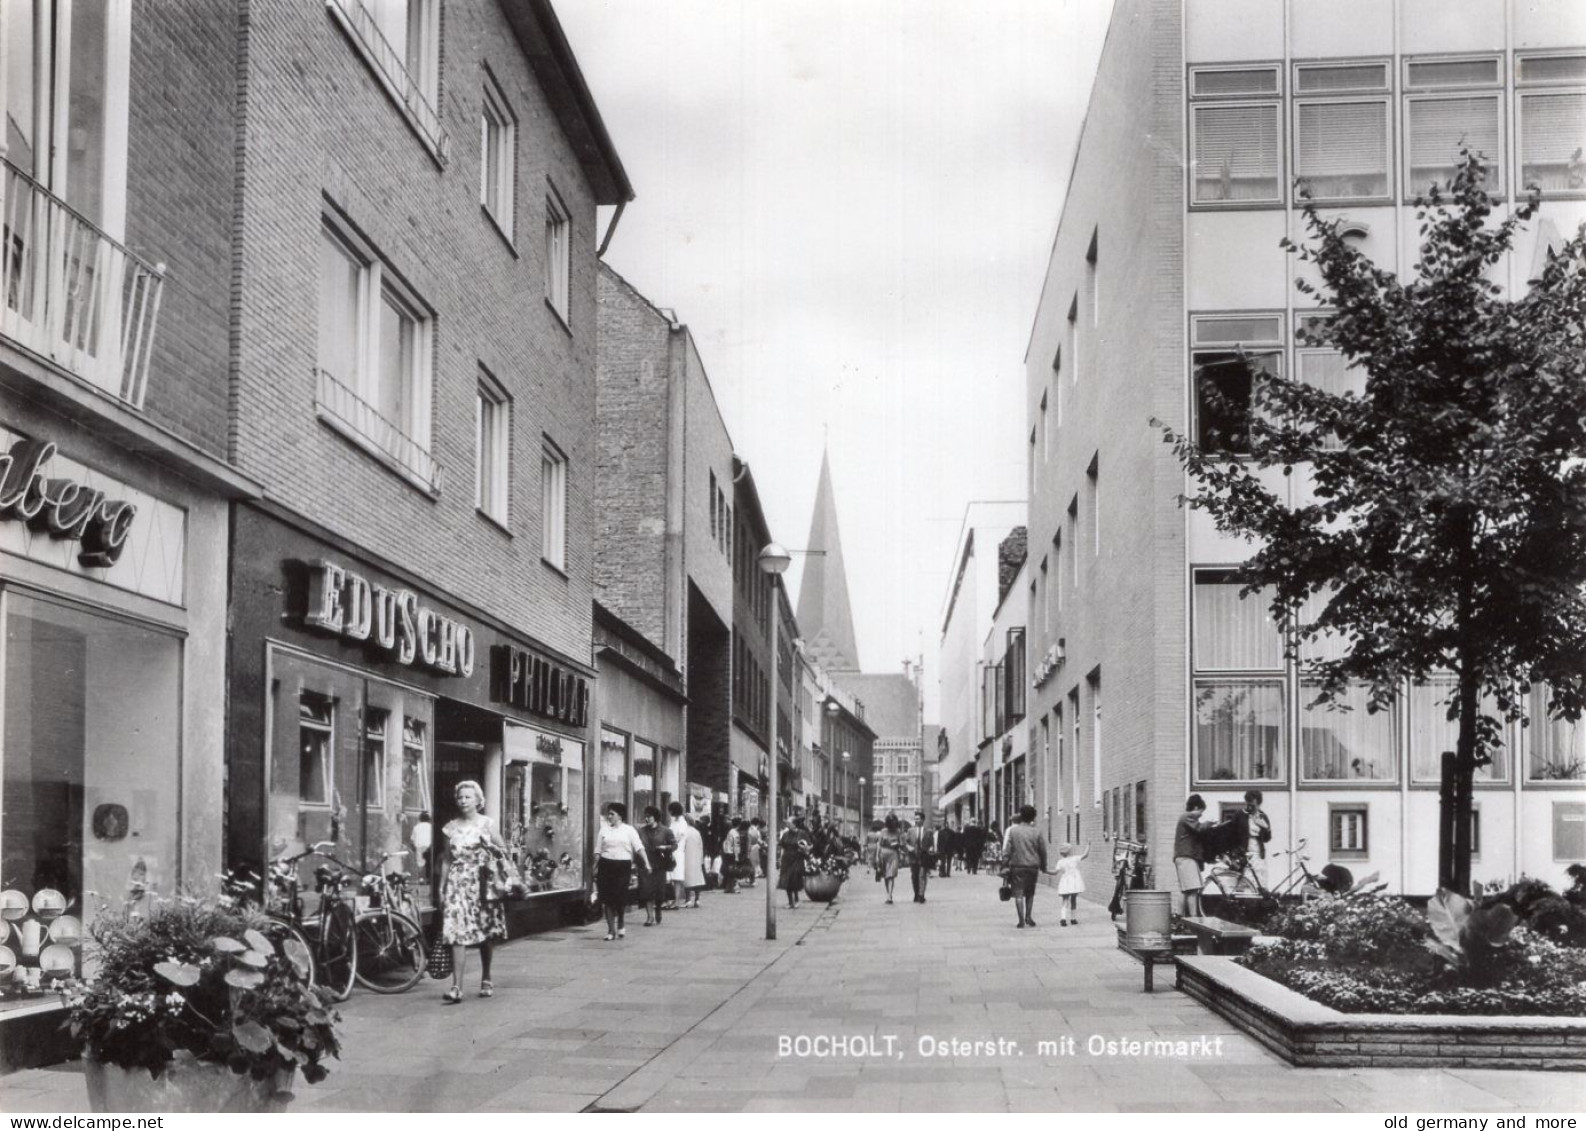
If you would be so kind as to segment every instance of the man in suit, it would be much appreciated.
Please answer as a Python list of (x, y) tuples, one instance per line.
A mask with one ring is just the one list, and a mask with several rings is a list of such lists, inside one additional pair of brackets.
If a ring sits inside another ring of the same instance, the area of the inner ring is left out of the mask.
[(927, 885), (935, 860), (933, 853), (935, 834), (928, 822), (926, 814), (922, 811), (915, 814), (915, 822), (903, 835), (903, 861), (909, 865), (915, 903), (925, 903)]
[(945, 823), (936, 830), (936, 842), (934, 848), (939, 861), (939, 877), (948, 878), (951, 874), (953, 858), (958, 846), (958, 837), (952, 828)]
[(978, 874), (981, 856), (984, 850), (986, 838), (986, 830), (976, 821), (971, 819), (967, 824), (962, 834), (965, 868), (968, 874)]

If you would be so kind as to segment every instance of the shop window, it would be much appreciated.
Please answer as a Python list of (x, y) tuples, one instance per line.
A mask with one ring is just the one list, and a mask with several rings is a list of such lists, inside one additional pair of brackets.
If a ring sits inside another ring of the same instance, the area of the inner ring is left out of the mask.
[(1502, 160), (1502, 62), (1496, 55), (1481, 58), (1405, 60), (1405, 192), (1409, 197), (1428, 193), (1434, 186), (1446, 191), (1452, 183), (1462, 147), (1479, 156), (1486, 174), (1486, 190), (1496, 195), (1504, 191)]
[(1363, 805), (1331, 804), (1329, 808), (1330, 856), (1334, 858), (1365, 858), (1368, 854), (1368, 808)]
[(304, 804), (324, 805), (330, 803), (333, 759), (333, 704), (328, 697), (305, 691), (299, 696), (299, 734), (300, 738), (299, 795)]
[(1520, 56), (1517, 61), (1517, 113), (1521, 183), (1526, 187), (1540, 187), (1548, 198), (1586, 195), (1586, 161), (1581, 143), (1586, 136), (1586, 55)]
[(431, 810), (427, 736), (425, 723), (421, 720), (409, 716), (404, 718), (403, 744), (402, 805), (404, 813), (413, 814)]
[(633, 785), (633, 821), (637, 826), (646, 806), (656, 805), (656, 746), (650, 742), (634, 739), (633, 746), (632, 777)]
[(506, 791), (501, 818), (503, 834), (513, 852), (530, 893), (565, 890), (581, 886), (584, 839), (582, 744), (506, 721), (503, 725), (507, 760), (505, 779)]
[(1548, 709), (1550, 692), (1546, 684), (1535, 684), (1527, 699), (1529, 724), (1526, 728), (1529, 749), (1527, 760), (1527, 780), (1537, 782), (1586, 780), (1586, 718), (1572, 722), (1550, 716)]
[(367, 717), (362, 754), (362, 764), (360, 768), (362, 801), (366, 809), (381, 809), (384, 804), (384, 778), (386, 765), (388, 713), (382, 710), (371, 709), (366, 712)]
[(0, 1011), (55, 1000), (51, 978), (81, 973), (82, 933), (102, 903), (120, 909), (123, 900), (146, 888), (169, 898), (188, 877), (178, 873), (182, 643), (176, 636), (131, 622), (10, 590), (3, 592), (3, 820), (0, 824), (0, 867), (9, 939), (12, 968), (0, 982)]
[(598, 796), (597, 816), (603, 813), (608, 805), (614, 802), (628, 804), (628, 740), (626, 735), (616, 731), (603, 729), (601, 735), (600, 786)]
[(1389, 64), (1382, 61), (1355, 63), (1297, 64), (1294, 77), (1294, 174), (1312, 198), (1322, 203), (1390, 200)]
[(1190, 82), (1191, 205), (1272, 205), (1281, 202), (1283, 172), (1280, 111), (1281, 96), (1279, 68), (1272, 66), (1245, 68), (1192, 68)]
[[(1457, 679), (1451, 675), (1436, 675), (1424, 683), (1413, 684), (1408, 691), (1412, 782), (1435, 785), (1441, 781), (1441, 754), (1458, 749), (1459, 719), (1448, 719), (1449, 704), (1457, 698)], [(1507, 745), (1500, 744), (1497, 748), (1489, 748), (1490, 763), (1476, 768), (1474, 779), (1477, 783), (1507, 781)], [(1495, 718), (1501, 717), (1495, 697), (1484, 695), (1479, 706), (1480, 713)]]

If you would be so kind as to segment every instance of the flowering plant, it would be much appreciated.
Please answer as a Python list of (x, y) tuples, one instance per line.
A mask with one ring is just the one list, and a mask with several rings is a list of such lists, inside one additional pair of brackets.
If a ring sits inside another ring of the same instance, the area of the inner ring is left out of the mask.
[[(851, 862), (845, 852), (831, 851), (824, 855), (811, 855), (806, 858), (804, 868), (805, 875), (833, 875), (845, 881), (848, 876)], [(841, 847), (834, 845), (833, 849)]]
[(260, 912), (188, 896), (154, 903), (147, 913), (102, 911), (90, 927), (98, 970), (89, 981), (70, 981), (62, 988), (72, 1032), (93, 1059), (127, 1069), (144, 1067), (157, 1078), (178, 1054), (228, 1066), (235, 1072), (263, 1080), (298, 1067), (309, 1084), (328, 1075), (322, 1060), (340, 1053), (335, 1027), (340, 1018), (328, 1008), (328, 996), (309, 982), (311, 963), (305, 946)]

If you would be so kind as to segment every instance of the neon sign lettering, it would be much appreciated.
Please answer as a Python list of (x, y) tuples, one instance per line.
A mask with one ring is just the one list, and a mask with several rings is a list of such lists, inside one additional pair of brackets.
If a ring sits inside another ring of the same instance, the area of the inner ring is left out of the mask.
[(321, 631), (363, 643), (404, 665), (424, 667), (448, 675), (472, 676), (475, 666), (475, 642), (470, 629), (422, 604), (412, 591), (374, 585), (361, 575), (326, 560), (311, 563), (306, 624)]
[(587, 680), (577, 673), (510, 645), (499, 645), (491, 648), (490, 694), (492, 701), (505, 703), (531, 713), (576, 727), (586, 726), (588, 721), (589, 691)]
[(137, 510), (131, 502), (106, 499), (104, 492), (70, 479), (45, 477), (43, 467), (58, 450), (53, 442), (19, 438), (0, 459), (0, 514), (25, 521), (31, 528), (48, 533), (51, 538), (76, 540), (81, 545), (78, 562), (85, 567), (108, 568), (120, 557)]

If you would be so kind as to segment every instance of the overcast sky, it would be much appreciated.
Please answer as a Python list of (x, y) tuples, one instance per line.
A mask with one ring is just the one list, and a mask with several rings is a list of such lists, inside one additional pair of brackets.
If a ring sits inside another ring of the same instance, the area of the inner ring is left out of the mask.
[[(931, 684), (953, 551), (967, 501), (1025, 497), (1023, 357), (1111, 2), (1095, 0), (560, 0), (557, 10), (638, 196), (622, 216), (606, 261), (657, 305), (672, 308), (694, 334), (737, 452), (751, 464), (774, 539), (800, 549), (807, 538), (823, 443), (828, 444), (862, 667), (868, 671), (901, 670), (902, 659), (924, 653)], [(799, 558), (788, 578), (796, 599)]]

